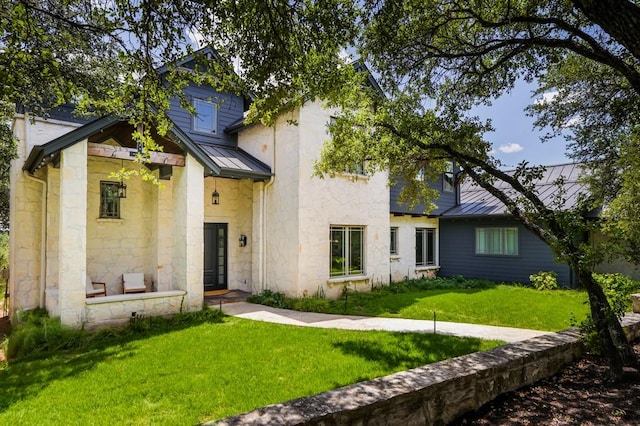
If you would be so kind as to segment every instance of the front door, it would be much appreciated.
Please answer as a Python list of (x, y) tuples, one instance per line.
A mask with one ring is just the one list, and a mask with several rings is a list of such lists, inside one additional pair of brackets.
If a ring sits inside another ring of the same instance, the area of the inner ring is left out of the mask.
[(204, 291), (227, 289), (227, 223), (204, 223)]

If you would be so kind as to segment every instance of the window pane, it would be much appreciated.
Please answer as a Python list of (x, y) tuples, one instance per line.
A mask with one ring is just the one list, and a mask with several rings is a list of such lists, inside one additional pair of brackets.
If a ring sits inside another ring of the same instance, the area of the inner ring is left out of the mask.
[(346, 275), (346, 255), (345, 250), (346, 246), (345, 235), (345, 231), (343, 227), (332, 227), (330, 232), (331, 250), (331, 255), (330, 276), (341, 276)]
[(517, 255), (518, 249), (517, 228), (505, 228), (505, 254), (512, 255)]
[(487, 251), (487, 247), (486, 232), (485, 228), (477, 228), (476, 231), (476, 253), (479, 254), (485, 254)]
[(452, 192), (454, 189), (454, 179), (453, 166), (453, 162), (449, 161), (447, 164), (445, 172), (443, 175), (443, 190), (447, 192)]
[(394, 227), (390, 229), (390, 254), (394, 255), (397, 254), (397, 240), (398, 228)]
[(363, 228), (352, 228), (350, 231), (350, 242), (349, 271), (349, 275), (362, 274), (363, 272), (362, 253), (363, 253)]
[(120, 199), (118, 196), (118, 192), (119, 182), (100, 182), (100, 208), (99, 217), (104, 218), (120, 218)]
[(416, 266), (420, 266), (424, 265), (424, 233), (422, 229), (417, 229), (416, 232)]
[(216, 107), (214, 103), (199, 100), (195, 100), (194, 105), (196, 112), (194, 119), (194, 130), (196, 131), (210, 133), (215, 133), (216, 127)]
[(434, 256), (435, 250), (435, 233), (433, 229), (427, 229), (427, 235), (426, 242), (427, 248), (426, 253), (427, 251), (426, 265), (435, 265), (435, 254)]

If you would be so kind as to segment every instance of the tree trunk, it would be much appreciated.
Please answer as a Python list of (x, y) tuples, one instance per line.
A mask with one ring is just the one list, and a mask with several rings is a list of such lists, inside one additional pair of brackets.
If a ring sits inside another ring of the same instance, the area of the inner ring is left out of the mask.
[(631, 346), (618, 319), (613, 312), (604, 292), (600, 285), (596, 283), (592, 276), (592, 272), (579, 270), (578, 274), (580, 281), (587, 291), (589, 298), (591, 313), (596, 329), (601, 347), (602, 353), (609, 365), (612, 379), (620, 379), (623, 375), (623, 366), (635, 366), (637, 362), (635, 355)]

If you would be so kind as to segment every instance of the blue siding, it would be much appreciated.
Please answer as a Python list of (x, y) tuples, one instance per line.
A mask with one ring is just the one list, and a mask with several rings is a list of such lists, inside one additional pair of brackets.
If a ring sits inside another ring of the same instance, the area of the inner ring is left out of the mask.
[[(439, 215), (448, 210), (456, 205), (457, 192), (459, 191), (459, 186), (453, 189), (455, 191), (447, 192), (443, 191), (443, 176), (441, 175), (436, 182), (431, 183), (429, 186), (439, 192), (440, 196), (438, 199), (433, 201), (437, 208), (428, 213), (431, 215)], [(420, 203), (416, 204), (413, 209), (409, 209), (407, 204), (402, 204), (398, 202), (400, 192), (402, 191), (403, 186), (402, 182), (390, 187), (390, 213), (415, 214), (424, 214), (425, 208), (425, 203)]]
[[(555, 271), (558, 275), (558, 283), (564, 287), (573, 287), (571, 269), (565, 264), (555, 263), (551, 250), (547, 245), (512, 218), (494, 218), (486, 217), (482, 218), (446, 219), (441, 217), (439, 222), (440, 254), (440, 276), (447, 276), (461, 275), (470, 278), (481, 278), (496, 281), (530, 283), (529, 275), (541, 271)], [(502, 226), (518, 226), (518, 256), (503, 256), (475, 255), (475, 228), (480, 227), (498, 227)]]
[(193, 116), (186, 110), (182, 108), (177, 100), (172, 100), (170, 109), (168, 115), (175, 125), (179, 127), (194, 141), (198, 143), (213, 143), (228, 146), (237, 146), (237, 136), (223, 133), (225, 128), (236, 121), (242, 118), (244, 110), (244, 100), (242, 97), (227, 93), (218, 93), (212, 87), (206, 86), (189, 86), (184, 90), (189, 100), (198, 99), (210, 100), (219, 104), (217, 112), (217, 129), (216, 134), (208, 135), (192, 132), (192, 122)]

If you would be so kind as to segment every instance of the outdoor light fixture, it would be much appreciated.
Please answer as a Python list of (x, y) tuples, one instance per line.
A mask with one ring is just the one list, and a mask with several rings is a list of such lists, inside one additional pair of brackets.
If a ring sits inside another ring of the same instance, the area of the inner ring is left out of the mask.
[(217, 184), (214, 178), (214, 191), (212, 194), (212, 204), (215, 205), (219, 205), (220, 203), (220, 196), (218, 192), (217, 191)]
[(247, 239), (246, 235), (240, 235), (239, 242), (239, 246), (241, 247), (245, 247), (247, 244)]
[[(118, 198), (126, 198), (127, 196), (127, 186), (124, 182), (122, 175), (121, 176), (120, 181), (118, 184)], [(121, 173), (124, 173), (124, 169), (123, 160), (121, 162), (122, 166)]]
[(127, 196), (127, 185), (121, 180), (118, 185), (118, 198), (126, 198)]

